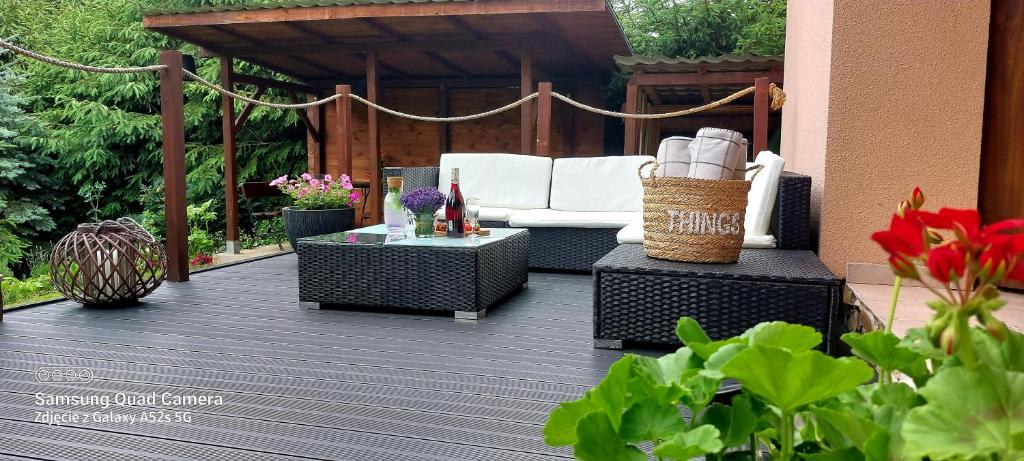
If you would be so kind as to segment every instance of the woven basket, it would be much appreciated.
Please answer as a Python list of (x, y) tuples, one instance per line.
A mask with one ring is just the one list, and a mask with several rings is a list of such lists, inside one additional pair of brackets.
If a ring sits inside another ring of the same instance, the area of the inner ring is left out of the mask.
[[(737, 262), (744, 238), (744, 221), (750, 182), (746, 180), (716, 180), (675, 177), (658, 177), (654, 174), (660, 164), (656, 161), (650, 161), (640, 166), (638, 171), (644, 190), (643, 200), (644, 236), (643, 247), (648, 257), (677, 261), (707, 263)], [(642, 172), (645, 167), (654, 164), (646, 178)], [(751, 168), (755, 176), (763, 166), (757, 165)]]

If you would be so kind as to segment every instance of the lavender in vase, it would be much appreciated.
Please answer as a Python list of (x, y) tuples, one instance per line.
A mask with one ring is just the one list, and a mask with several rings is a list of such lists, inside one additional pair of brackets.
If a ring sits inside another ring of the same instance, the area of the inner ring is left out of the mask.
[(433, 236), (433, 222), (434, 214), (445, 204), (445, 196), (435, 188), (426, 187), (413, 190), (402, 194), (401, 199), (401, 203), (414, 215), (415, 223), (415, 232), (417, 237), (429, 237)]

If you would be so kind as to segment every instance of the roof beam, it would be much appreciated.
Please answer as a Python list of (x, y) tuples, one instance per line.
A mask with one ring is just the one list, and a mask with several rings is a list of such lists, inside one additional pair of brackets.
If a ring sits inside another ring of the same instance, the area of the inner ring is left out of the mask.
[[(460, 33), (469, 38), (475, 41), (480, 40), (484, 38), (482, 33), (463, 19), (459, 17), (449, 16), (445, 16), (444, 19), (454, 28)], [(508, 64), (513, 68), (520, 68), (519, 60), (506, 50), (495, 50), (495, 55), (500, 59)]]
[[(288, 58), (307, 66), (325, 72), (333, 77), (340, 79), (354, 79), (358, 77), (352, 75), (337, 71), (313, 61), (294, 55), (287, 55)], [(255, 47), (266, 46), (262, 40), (228, 26), (211, 26), (215, 29), (221, 32), (234, 37)], [(236, 55), (226, 54), (221, 56), (238, 56)], [(269, 67), (264, 64), (259, 64), (265, 67)], [(249, 56), (250, 60), (253, 57)]]
[(148, 28), (170, 28), (188, 26), (279, 22), (288, 21), (307, 21), (381, 17), (423, 17), (498, 14), (513, 14), (606, 11), (606, 0), (562, 0), (552, 1), (520, 0), (507, 0), (499, 2), (414, 2), (398, 4), (358, 4), (337, 6), (253, 9), (230, 11), (145, 15), (142, 24)]
[(582, 57), (587, 66), (600, 73), (612, 72), (616, 71), (610, 63), (603, 66), (594, 60), (590, 54), (584, 52), (574, 45), (565, 33), (561, 26), (544, 14), (535, 14), (530, 16), (541, 25), (542, 29), (555, 32), (560, 40), (565, 43), (569, 50), (574, 54)]
[[(397, 42), (411, 42), (410, 37), (375, 19), (371, 18), (365, 18), (362, 21), (378, 32)], [(423, 54), (462, 77), (468, 77), (470, 72), (468, 72), (437, 52), (432, 50), (424, 50)]]
[(315, 48), (306, 45), (277, 45), (222, 47), (208, 47), (201, 50), (200, 57), (234, 56), (238, 57), (284, 55), (321, 54), (332, 52), (362, 53), (369, 51), (433, 51), (449, 49), (475, 50), (546, 49), (557, 49), (562, 48), (555, 37), (534, 36), (529, 38), (465, 40), (461, 39), (442, 39), (407, 41), (331, 42)]
[(317, 88), (307, 85), (288, 82), (284, 82), (266, 78), (244, 74), (234, 73), (233, 78), (235, 84), (245, 84), (260, 87), (265, 87), (297, 92), (307, 94), (318, 94)]

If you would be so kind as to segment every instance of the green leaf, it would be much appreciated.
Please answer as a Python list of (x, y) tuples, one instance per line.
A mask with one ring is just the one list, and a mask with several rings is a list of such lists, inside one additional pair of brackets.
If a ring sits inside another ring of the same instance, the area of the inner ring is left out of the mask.
[(861, 452), (854, 448), (850, 447), (842, 449), (817, 453), (800, 455), (802, 459), (808, 461), (863, 461), (864, 457)]
[(751, 346), (757, 345), (781, 348), (794, 352), (800, 352), (812, 349), (822, 343), (822, 336), (814, 328), (802, 325), (796, 325), (778, 321), (773, 322), (763, 322), (745, 332), (742, 337), (747, 338)]
[(931, 359), (939, 361), (943, 361), (948, 358), (944, 351), (934, 346), (929, 338), (926, 330), (922, 328), (908, 329), (900, 343), (898, 348), (905, 348), (922, 356)]
[(632, 369), (636, 356), (626, 355), (611, 366), (607, 375), (596, 387), (590, 390), (579, 400), (562, 404), (552, 412), (544, 428), (545, 441), (550, 445), (559, 446), (577, 443), (576, 436), (581, 419), (593, 412), (605, 413), (616, 429), (619, 425), (625, 406), (625, 400), (628, 393), (627, 389)]
[(574, 456), (581, 461), (646, 461), (647, 457), (641, 450), (624, 442), (619, 436), (605, 412), (595, 412), (589, 414), (580, 420), (577, 429), (577, 442), (574, 447)]
[(618, 429), (623, 412), (626, 407), (625, 403), (627, 394), (627, 388), (636, 356), (626, 355), (611, 366), (607, 375), (595, 388), (586, 393), (595, 407), (606, 412), (614, 428)]
[(917, 382), (924, 379), (928, 372), (926, 364), (926, 358), (916, 352), (906, 348), (897, 347), (900, 343), (900, 338), (892, 334), (880, 330), (864, 334), (856, 333), (848, 333), (841, 336), (842, 341), (850, 346), (854, 355), (887, 371), (899, 370), (906, 374)]
[(572, 445), (577, 442), (576, 436), (577, 424), (585, 415), (597, 410), (588, 397), (579, 400), (562, 403), (551, 413), (543, 429), (545, 443), (552, 446), (561, 446)]
[(940, 370), (919, 392), (927, 401), (926, 405), (912, 409), (901, 427), (905, 444), (904, 455), (913, 458), (929, 457), (934, 460), (958, 458), (994, 457), (1001, 459), (1024, 459), (1024, 451), (1019, 434), (1024, 432), (1024, 372), (996, 370), (982, 363), (974, 372), (962, 367), (950, 367)]
[(707, 408), (701, 417), (701, 424), (710, 424), (719, 430), (721, 440), (726, 448), (735, 447), (747, 443), (750, 436), (756, 428), (757, 418), (752, 409), (749, 397), (741, 394), (733, 396), (730, 406), (719, 404), (713, 404)]
[(995, 369), (1024, 372), (1024, 335), (1011, 329), (1005, 341), (1000, 341), (991, 336), (987, 331), (981, 328), (972, 328), (971, 335), (979, 361), (988, 364)]
[(654, 448), (654, 452), (656, 456), (678, 460), (688, 460), (701, 455), (720, 452), (724, 447), (722, 442), (719, 438), (719, 430), (712, 425), (702, 425), (690, 431), (676, 434), (672, 437)]
[(686, 424), (678, 408), (674, 405), (655, 402), (641, 402), (633, 405), (623, 416), (620, 431), (621, 439), (630, 442), (636, 442), (646, 440), (656, 441), (669, 438), (672, 434), (686, 430)]
[(682, 387), (684, 391), (678, 400), (689, 409), (694, 414), (698, 414), (715, 396), (720, 387), (722, 380), (721, 374), (717, 374), (717, 376), (702, 373), (694, 376), (687, 380)]
[[(831, 427), (835, 431), (830, 433), (839, 435), (843, 438), (841, 446), (853, 446), (862, 451), (870, 438), (879, 432), (883, 433), (887, 432), (885, 428), (876, 424), (872, 421), (857, 416), (848, 411), (842, 411), (819, 407), (812, 407), (811, 412), (820, 423)], [(832, 440), (834, 444), (840, 440)]]
[(684, 345), (689, 346), (693, 344), (706, 344), (712, 341), (696, 320), (690, 317), (685, 316), (680, 318), (677, 323), (676, 332), (677, 336)]
[(804, 405), (839, 395), (871, 379), (874, 375), (872, 369), (861, 360), (848, 357), (837, 359), (812, 349), (795, 354), (785, 349), (757, 345), (739, 352), (721, 370), (726, 376), (739, 380), (746, 389), (762, 397), (768, 402), (787, 412), (791, 412)]

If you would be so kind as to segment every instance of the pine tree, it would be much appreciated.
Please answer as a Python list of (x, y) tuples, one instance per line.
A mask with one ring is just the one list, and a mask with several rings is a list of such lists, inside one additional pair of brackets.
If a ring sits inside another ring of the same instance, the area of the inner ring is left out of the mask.
[(33, 151), (27, 139), (41, 133), (42, 127), (36, 120), (24, 113), (22, 108), (28, 101), (16, 92), (23, 79), (14, 74), (11, 64), (0, 62), (0, 272), (9, 273), (10, 268), (21, 259), (29, 239), (37, 238), (56, 227), (45, 204), (54, 200), (53, 184), (49, 177), (53, 164), (50, 158)]

